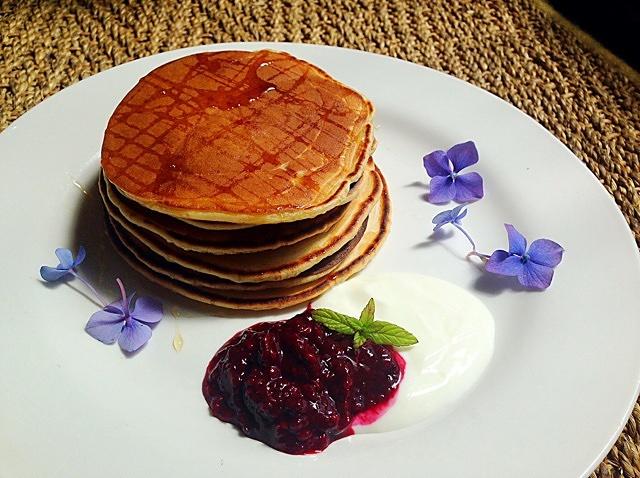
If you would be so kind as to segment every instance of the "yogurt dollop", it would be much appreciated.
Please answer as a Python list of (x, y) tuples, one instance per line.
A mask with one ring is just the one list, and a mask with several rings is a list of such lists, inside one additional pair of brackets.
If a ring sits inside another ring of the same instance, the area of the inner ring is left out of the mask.
[(419, 343), (400, 352), (406, 362), (405, 375), (396, 396), (396, 402), (387, 412), (373, 423), (356, 429), (356, 433), (372, 433), (396, 430), (428, 419), (450, 407), (476, 383), (487, 366), (493, 353), (494, 341), (494, 323), (492, 315), (480, 300), (462, 288), (443, 280), (418, 274), (400, 273), (361, 274), (334, 288), (313, 303), (313, 308), (327, 308), (357, 317), (369, 298), (374, 297), (376, 304), (376, 319), (391, 322), (407, 329), (418, 337)]

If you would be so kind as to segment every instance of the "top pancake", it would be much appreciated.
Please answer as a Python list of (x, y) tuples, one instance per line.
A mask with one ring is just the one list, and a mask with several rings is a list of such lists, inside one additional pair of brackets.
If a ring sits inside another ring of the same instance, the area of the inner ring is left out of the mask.
[(316, 67), (285, 53), (270, 51), (225, 51), (187, 56), (161, 66), (142, 78), (117, 107), (107, 126), (102, 149), (102, 166), (107, 179), (124, 195), (148, 208), (180, 218), (251, 224), (262, 224), (295, 221), (322, 214), (345, 201), (351, 184), (361, 176), (373, 147), (371, 126), (372, 104), (365, 98)]

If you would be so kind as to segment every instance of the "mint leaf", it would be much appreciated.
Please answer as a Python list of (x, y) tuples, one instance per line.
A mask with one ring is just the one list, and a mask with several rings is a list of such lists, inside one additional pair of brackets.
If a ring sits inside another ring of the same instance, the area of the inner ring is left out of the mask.
[(354, 334), (353, 342), (355, 348), (358, 348), (363, 345), (366, 340), (368, 340), (364, 337), (360, 331), (359, 331)]
[(339, 313), (329, 309), (316, 309), (312, 311), (312, 319), (320, 323), (329, 329), (347, 335), (353, 335), (353, 343), (355, 348), (359, 348), (368, 340), (381, 345), (390, 345), (399, 347), (412, 345), (418, 343), (418, 339), (412, 334), (403, 328), (391, 323), (383, 321), (377, 321), (374, 319), (375, 311), (375, 300), (371, 298), (360, 314), (359, 320), (347, 315)]
[(376, 343), (382, 345), (403, 346), (407, 346), (415, 344), (418, 342), (417, 338), (412, 334), (403, 328), (391, 323), (383, 321), (374, 321), (366, 326), (361, 332), (362, 335)]
[(312, 319), (320, 323), (326, 327), (337, 332), (349, 335), (352, 335), (361, 330), (362, 326), (358, 320), (350, 316), (338, 313), (329, 309), (315, 309), (312, 313)]
[(362, 311), (360, 315), (360, 321), (365, 328), (370, 323), (374, 322), (375, 308), (375, 302), (373, 298), (371, 298), (365, 307)]

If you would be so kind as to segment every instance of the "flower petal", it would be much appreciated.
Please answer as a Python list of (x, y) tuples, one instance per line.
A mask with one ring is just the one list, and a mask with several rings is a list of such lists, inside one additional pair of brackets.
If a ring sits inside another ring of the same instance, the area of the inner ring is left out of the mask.
[(456, 202), (463, 203), (473, 202), (482, 198), (484, 194), (483, 187), (483, 180), (479, 173), (474, 172), (457, 176), (455, 180), (456, 191), (454, 199)]
[[(459, 224), (462, 219), (467, 215), (468, 209), (466, 209), (459, 214), (456, 214), (456, 217), (454, 221), (455, 222)], [(464, 207), (467, 205), (465, 204), (462, 205), (457, 207), (460, 208)]]
[(524, 286), (530, 289), (542, 290), (548, 288), (551, 283), (553, 276), (553, 268), (543, 265), (537, 264), (529, 260), (523, 266), (522, 271), (519, 273), (518, 278), (519, 282)]
[(478, 162), (479, 158), (477, 149), (473, 141), (468, 141), (468, 142), (457, 144), (450, 148), (446, 153), (453, 166), (454, 171), (458, 172), (463, 169)]
[(444, 225), (453, 221), (452, 210), (447, 210), (439, 213), (434, 216), (431, 223), (436, 225), (436, 228), (440, 228)]
[(104, 311), (124, 316), (124, 312), (123, 312), (121, 300), (117, 300), (113, 302), (104, 307)]
[(137, 292), (133, 291), (128, 297), (128, 303), (127, 301), (128, 310), (130, 311), (130, 315), (133, 310), (136, 297), (137, 297)]
[(509, 250), (509, 254), (516, 254), (523, 257), (526, 251), (527, 242), (525, 237), (516, 230), (514, 226), (510, 224), (504, 224), (508, 234)]
[(423, 164), (427, 172), (430, 177), (445, 176), (449, 176), (452, 171), (446, 153), (441, 150), (437, 150), (423, 157)]
[(524, 266), (522, 262), (521, 258), (514, 256), (503, 250), (496, 250), (491, 255), (485, 266), (485, 270), (491, 273), (507, 276), (517, 276), (521, 273)]
[(428, 198), (429, 202), (436, 204), (441, 204), (449, 202), (455, 196), (455, 186), (452, 178), (450, 177), (436, 176), (430, 180), (430, 190)]
[(546, 239), (540, 239), (533, 241), (527, 253), (530, 260), (537, 264), (549, 267), (555, 267), (561, 262), (564, 250), (560, 245), (553, 241)]
[(60, 279), (70, 272), (66, 269), (61, 269), (55, 268), (48, 266), (42, 266), (40, 269), (40, 274), (43, 280), (50, 282), (56, 281)]
[(125, 352), (134, 352), (144, 345), (151, 338), (152, 332), (150, 327), (135, 320), (130, 320), (129, 323), (124, 326), (118, 340), (119, 345)]
[(77, 267), (79, 265), (85, 260), (86, 256), (86, 251), (84, 247), (80, 246), (78, 250), (77, 255), (74, 261), (73, 262), (73, 267)]
[(59, 260), (62, 267), (66, 269), (70, 269), (73, 265), (73, 258), (72, 254), (70, 250), (65, 248), (58, 248), (54, 251)]
[(163, 317), (163, 307), (161, 302), (154, 298), (144, 296), (137, 299), (131, 312), (131, 316), (136, 320), (148, 324), (153, 324), (159, 322)]
[(85, 331), (94, 338), (106, 344), (112, 344), (117, 340), (123, 329), (124, 323), (124, 318), (119, 314), (115, 314), (104, 310), (100, 310), (92, 315), (85, 327)]

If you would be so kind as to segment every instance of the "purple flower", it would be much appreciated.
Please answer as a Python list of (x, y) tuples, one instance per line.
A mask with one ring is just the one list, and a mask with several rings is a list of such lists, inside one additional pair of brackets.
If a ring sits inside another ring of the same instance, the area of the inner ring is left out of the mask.
[(447, 224), (460, 225), (460, 221), (465, 217), (467, 213), (467, 209), (461, 212), (461, 211), (465, 206), (464, 204), (456, 207), (450, 210), (447, 210), (439, 213), (432, 219), (432, 223), (435, 224), (433, 231), (437, 231), (442, 227)]
[(41, 266), (40, 273), (42, 279), (48, 282), (55, 282), (68, 275), (78, 279), (94, 294), (100, 304), (104, 306), (106, 303), (94, 287), (78, 273), (77, 268), (86, 258), (86, 252), (84, 246), (79, 246), (77, 257), (74, 259), (70, 250), (65, 248), (59, 248), (54, 251), (60, 262), (56, 267), (45, 266)]
[(472, 141), (455, 145), (446, 152), (438, 150), (424, 156), (423, 163), (428, 175), (432, 178), (430, 184), (429, 202), (436, 204), (442, 204), (454, 200), (459, 203), (468, 203), (482, 198), (484, 194), (482, 177), (475, 172), (460, 174), (460, 170), (477, 163), (479, 159), (477, 149)]
[(156, 324), (163, 318), (163, 311), (162, 304), (154, 298), (148, 297), (140, 297), (134, 302), (135, 293), (128, 299), (121, 279), (116, 279), (121, 292), (122, 299), (104, 307), (104, 309), (93, 314), (86, 325), (85, 329), (87, 333), (96, 339), (106, 344), (113, 344), (117, 340), (120, 347), (127, 352), (134, 352), (142, 347), (151, 338), (152, 332), (150, 325)]
[(76, 258), (74, 259), (71, 250), (64, 248), (56, 248), (55, 253), (60, 263), (55, 267), (45, 266), (41, 266), (40, 273), (42, 279), (48, 282), (53, 282), (58, 280), (69, 274), (75, 275), (75, 268), (83, 262), (86, 256), (86, 252), (84, 247), (80, 245)]
[(431, 221), (435, 225), (433, 230), (437, 231), (445, 225), (450, 224), (457, 228), (460, 232), (461, 231), (470, 243), (472, 247), (472, 252), (476, 252), (476, 247), (475, 243), (471, 237), (461, 225), (461, 221), (467, 214), (467, 209), (461, 210), (467, 206), (463, 204), (449, 210), (447, 210), (437, 214)]
[(492, 253), (484, 268), (489, 272), (506, 276), (515, 276), (522, 285), (527, 288), (542, 290), (548, 288), (553, 278), (554, 267), (561, 262), (564, 250), (559, 244), (547, 239), (539, 239), (532, 242), (527, 251), (527, 240), (510, 224), (504, 224), (508, 235), (509, 251), (497, 250)]

